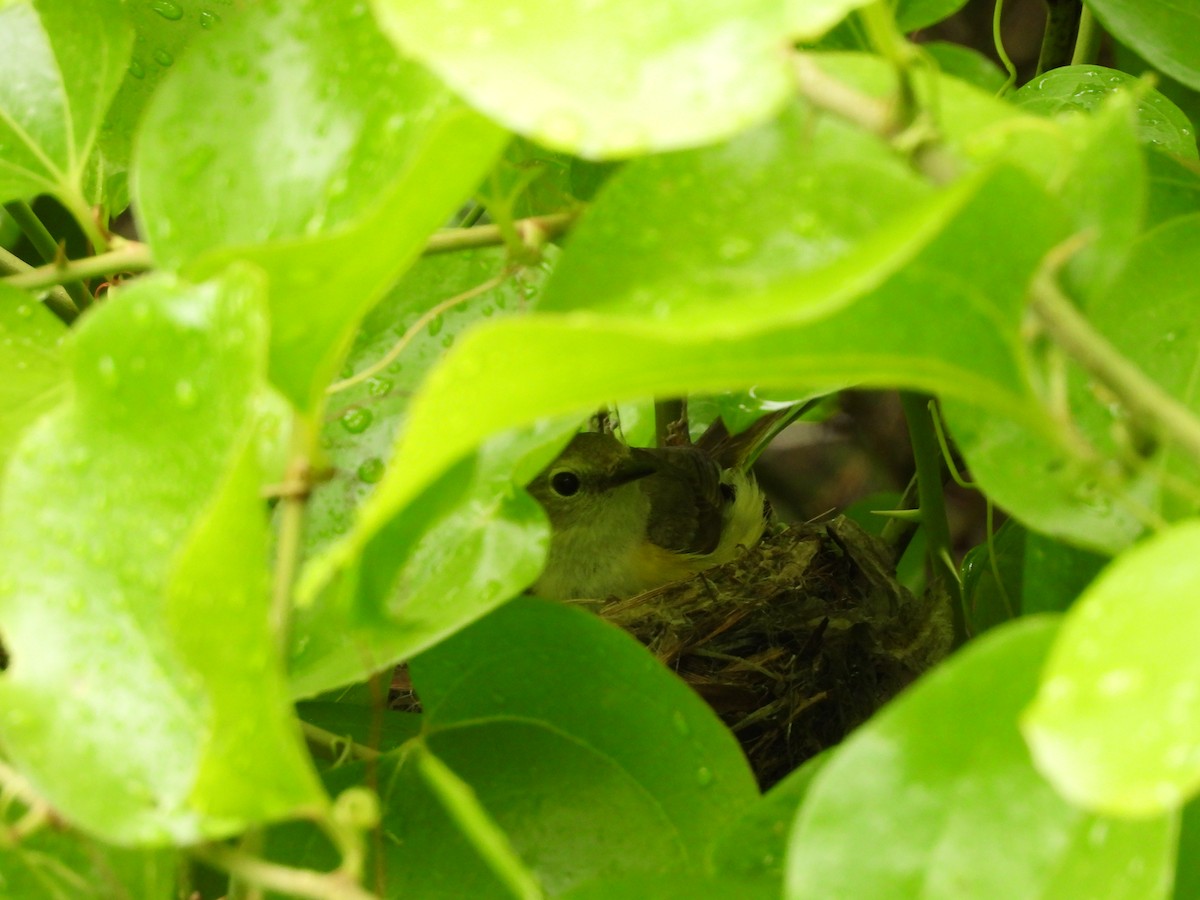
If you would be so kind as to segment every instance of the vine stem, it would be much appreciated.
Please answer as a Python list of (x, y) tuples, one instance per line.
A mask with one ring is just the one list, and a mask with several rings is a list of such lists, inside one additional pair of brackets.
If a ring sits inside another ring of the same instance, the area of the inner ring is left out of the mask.
[(382, 755), (379, 751), (305, 721), (301, 720), (301, 727), (306, 740), (313, 745), (328, 751), (333, 760), (339, 761), (347, 757), (363, 760), (376, 760)]
[(380, 359), (363, 370), (333, 384), (326, 388), (326, 394), (334, 394), (345, 390), (368, 379), (382, 371), (396, 359), (412, 341), (417, 334), (436, 318), (450, 309), (499, 286), (512, 273), (508, 268), (474, 287), (440, 302), (424, 312), (404, 333), (396, 344)]
[(1190, 455), (1194, 462), (1200, 465), (1200, 421), (1184, 406), (1121, 354), (1078, 310), (1056, 282), (1055, 274), (1061, 266), (1061, 253), (1050, 253), (1033, 281), (1031, 287), (1031, 309), (1047, 332), (1059, 346), (1091, 375), (1113, 392), (1124, 405), (1144, 420), (1156, 423)]
[[(29, 204), (23, 201), (12, 201), (4, 204), (4, 209), (13, 219), (41, 257), (49, 264), (55, 264), (58, 260), (60, 253), (59, 245)], [(91, 298), (78, 276), (71, 279), (56, 283), (63, 283), (75, 307), (81, 311), (91, 304)], [(10, 280), (22, 276), (10, 276)]]
[(288, 649), (293, 586), (299, 566), (303, 536), (305, 510), (312, 483), (310, 456), (313, 442), (314, 428), (306, 417), (298, 413), (293, 416), (290, 443), (289, 459), (280, 501), (280, 514), (270, 611), (270, 626), (283, 659)]
[[(79, 316), (79, 311), (69, 296), (61, 286), (55, 286), (45, 294), (42, 302), (65, 324), (69, 325)], [(0, 270), (18, 274), (32, 271), (33, 267), (3, 247), (0, 247)]]
[(189, 853), (197, 859), (250, 884), (282, 894), (316, 900), (379, 900), (378, 895), (368, 891), (340, 872), (325, 873), (313, 870), (288, 867), (253, 856), (223, 844), (209, 844), (192, 848)]
[[(505, 229), (494, 224), (465, 228), (448, 228), (434, 233), (427, 243), (422, 255), (432, 255), (506, 243)], [(536, 244), (565, 233), (578, 215), (575, 213), (560, 213), (514, 220), (512, 224), (513, 228), (524, 244)]]
[(141, 272), (153, 267), (153, 259), (147, 244), (127, 240), (114, 250), (94, 256), (76, 260), (54, 262), (3, 278), (4, 282), (18, 288), (29, 289), (38, 289), (71, 282), (76, 282), (117, 272)]
[(1067, 65), (1071, 62), (1073, 50), (1076, 44), (1082, 10), (1082, 0), (1045, 0), (1047, 7), (1047, 22), (1040, 50), (1036, 73), (1040, 75), (1049, 70)]
[(1098, 57), (1101, 43), (1103, 38), (1103, 31), (1092, 13), (1090, 8), (1085, 5), (1081, 12), (1075, 46), (1070, 62), (1074, 65), (1094, 64)]
[(941, 469), (942, 458), (932, 417), (933, 400), (928, 395), (907, 391), (901, 393), (901, 400), (908, 425), (915, 460), (921, 525), (925, 530), (928, 542), (928, 554), (936, 578), (942, 582), (951, 598), (951, 612), (956, 645), (961, 645), (967, 638), (961, 583), (953, 560), (949, 526), (945, 507)]

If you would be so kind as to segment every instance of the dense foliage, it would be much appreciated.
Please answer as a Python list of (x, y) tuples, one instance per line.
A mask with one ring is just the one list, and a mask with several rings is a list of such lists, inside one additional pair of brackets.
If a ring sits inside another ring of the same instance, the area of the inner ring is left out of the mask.
[[(310, 896), (1151, 897), (1200, 895), (1200, 518), (1200, 327), (1200, 162), (1188, 111), (1200, 111), (1200, 13), (1189, 3), (1054, 0), (1040, 70), (1021, 86), (975, 51), (906, 38), (956, 12), (964, 0), (511, 0), (376, 0), (371, 6), (302, 0), (8, 0), (0, 5), (0, 631), (0, 897)], [(764, 397), (801, 399), (851, 386), (904, 388), (917, 454), (930, 572), (962, 600), (968, 642), (843, 742), (761, 796), (732, 733), (634, 639), (581, 609), (521, 596), (544, 560), (547, 523), (523, 486), (599, 405), (622, 404), (631, 436), (648, 398), (691, 394), (744, 419)], [(934, 429), (943, 423), (975, 486), (1012, 519), (955, 574), (947, 556)], [(392, 667), (407, 659), (423, 714), (384, 710)]]

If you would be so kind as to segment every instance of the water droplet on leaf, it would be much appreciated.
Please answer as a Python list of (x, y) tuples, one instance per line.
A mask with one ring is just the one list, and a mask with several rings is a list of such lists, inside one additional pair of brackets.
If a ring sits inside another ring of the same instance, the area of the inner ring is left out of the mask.
[(131, 76), (138, 79), (144, 78), (145, 72), (143, 65), (137, 60), (135, 59), (130, 62), (128, 69)]
[(149, 7), (165, 19), (172, 21), (179, 21), (183, 16), (183, 10), (179, 3), (169, 0), (150, 0)]
[(172, 66), (174, 59), (173, 55), (164, 49), (159, 49), (154, 51), (153, 56), (156, 62), (157, 62), (164, 67)]
[(392, 379), (378, 377), (374, 377), (367, 380), (367, 386), (369, 395), (373, 397), (381, 397), (385, 396), (392, 390), (393, 384)]
[(357, 470), (357, 474), (360, 480), (369, 484), (374, 484), (381, 480), (385, 471), (385, 466), (382, 460), (377, 457), (371, 457), (362, 463)]
[(353, 434), (363, 433), (371, 424), (373, 420), (373, 414), (370, 410), (359, 407), (352, 407), (343, 414), (340, 420), (344, 429)]
[(201, 26), (206, 29), (210, 29), (221, 20), (216, 13), (206, 10), (199, 12), (199, 22)]

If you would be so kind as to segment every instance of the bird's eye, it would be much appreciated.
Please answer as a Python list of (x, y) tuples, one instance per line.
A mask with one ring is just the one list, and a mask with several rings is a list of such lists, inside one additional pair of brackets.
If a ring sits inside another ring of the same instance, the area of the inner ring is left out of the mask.
[(568, 471), (561, 471), (552, 475), (550, 482), (552, 488), (557, 495), (564, 497), (568, 497), (574, 495), (579, 491), (581, 483), (579, 477), (574, 472)]

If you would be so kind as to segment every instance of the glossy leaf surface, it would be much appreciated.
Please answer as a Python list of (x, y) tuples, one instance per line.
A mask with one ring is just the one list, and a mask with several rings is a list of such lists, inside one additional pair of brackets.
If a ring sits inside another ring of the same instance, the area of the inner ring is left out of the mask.
[(1107, 568), (1072, 610), (1048, 660), (1038, 694), (1022, 722), (1039, 767), (1063, 794), (1082, 806), (1117, 816), (1150, 816), (1178, 809), (1200, 786), (1200, 657), (1188, 649), (1200, 623), (1195, 597), (1200, 589), (1200, 523), (1191, 519), (1138, 545)]
[[(1098, 818), (1068, 805), (1035, 771), (1017, 728), (1017, 715), (1036, 689), (1038, 671), (1058, 628), (1054, 618), (1027, 619), (990, 633), (916, 684), (848, 739), (816, 778), (792, 832), (786, 891), (787, 897), (850, 896), (997, 897), (1079, 895), (1112, 898), (1162, 897), (1170, 870), (1174, 827), (1169, 817), (1134, 823)], [(890, 798), (881, 808), (878, 797)]]
[(96, 196), (86, 194), (92, 152), (106, 110), (124, 74), (133, 38), (119, 0), (39, 0), (33, 3), (15, 3), (0, 9), (0, 201), (31, 198), (46, 192), (57, 196), (75, 213), (79, 215)]
[(1132, 46), (1143, 56), (1165, 72), (1200, 91), (1200, 9), (1189, 3), (1146, 3), (1139, 0), (1089, 0), (1088, 4), (1107, 29), (1122, 41)]
[[(263, 375), (265, 328), (259, 281), (242, 272), (195, 287), (161, 276), (121, 291), (84, 320), (71, 349), (71, 398), (26, 434), (6, 473), (0, 517), (4, 577), (0, 608), (11, 665), (0, 681), (5, 750), (38, 790), (69, 820), (113, 841), (155, 843), (222, 835), (320, 801), (321, 796), (296, 736), (267, 625), (266, 532), (249, 445), (253, 398)], [(43, 503), (51, 491), (62, 505)]]
[(311, 407), (332, 375), (359, 319), (413, 259), (428, 236), (471, 191), (503, 144), (503, 133), (467, 108), (421, 67), (397, 56), (363, 7), (351, 12), (319, 2), (287, 3), (277, 1), (248, 8), (180, 60), (149, 108), (137, 150), (135, 189), (139, 218), (159, 263), (198, 274), (218, 270), (235, 258), (253, 261), (268, 274), (272, 321), (270, 372), (275, 383), (303, 409)]
[(0, 284), (0, 381), (0, 472), (24, 430), (55, 404), (63, 394), (65, 374), (60, 345), (67, 328), (48, 310), (21, 291)]

